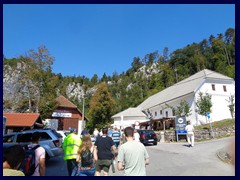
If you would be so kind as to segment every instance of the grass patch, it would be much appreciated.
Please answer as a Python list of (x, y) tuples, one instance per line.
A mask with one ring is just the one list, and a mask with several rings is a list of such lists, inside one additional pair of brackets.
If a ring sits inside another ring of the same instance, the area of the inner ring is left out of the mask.
[[(224, 120), (213, 122), (212, 123), (212, 128), (219, 128), (230, 127), (235, 126), (235, 119), (224, 119)], [(194, 128), (197, 130), (208, 129), (210, 128), (210, 124), (204, 124), (206, 125), (195, 126)]]

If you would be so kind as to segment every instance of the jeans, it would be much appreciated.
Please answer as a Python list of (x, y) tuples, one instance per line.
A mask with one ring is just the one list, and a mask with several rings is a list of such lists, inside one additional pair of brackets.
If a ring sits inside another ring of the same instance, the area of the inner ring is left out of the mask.
[(94, 176), (95, 174), (95, 168), (90, 168), (92, 169), (78, 170), (78, 176)]
[(76, 159), (69, 159), (71, 160), (67, 160), (67, 163), (68, 175), (71, 176), (75, 167), (77, 167), (77, 164)]

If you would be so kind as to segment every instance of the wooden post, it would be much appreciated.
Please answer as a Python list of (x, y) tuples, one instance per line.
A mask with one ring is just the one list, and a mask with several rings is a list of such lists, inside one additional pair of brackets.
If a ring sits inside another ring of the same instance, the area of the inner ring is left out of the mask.
[(164, 131), (165, 133), (165, 120), (163, 120)]

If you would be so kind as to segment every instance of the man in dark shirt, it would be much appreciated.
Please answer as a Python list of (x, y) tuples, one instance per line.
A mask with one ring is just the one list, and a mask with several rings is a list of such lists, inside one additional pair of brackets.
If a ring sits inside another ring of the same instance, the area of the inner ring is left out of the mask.
[(94, 145), (95, 149), (95, 152), (97, 152), (98, 159), (96, 165), (96, 171), (95, 175), (98, 176), (102, 175), (101, 174), (101, 170), (103, 170), (104, 176), (108, 176), (109, 170), (110, 167), (112, 163), (113, 155), (112, 150), (115, 154), (116, 150), (112, 138), (107, 135), (108, 134), (108, 130), (107, 128), (103, 128), (102, 130), (103, 134), (102, 136), (98, 137)]

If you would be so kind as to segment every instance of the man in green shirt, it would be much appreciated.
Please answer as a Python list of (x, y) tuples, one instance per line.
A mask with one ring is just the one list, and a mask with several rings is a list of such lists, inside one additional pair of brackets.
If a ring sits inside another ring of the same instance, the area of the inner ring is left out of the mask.
[(117, 161), (118, 161), (118, 170), (120, 171), (124, 170), (124, 175), (129, 176), (146, 176), (146, 167), (149, 163), (149, 156), (145, 147), (142, 143), (136, 141), (135, 142), (133, 137), (134, 131), (135, 130), (131, 127), (127, 127), (124, 131), (125, 137), (126, 135), (127, 142), (121, 145), (119, 149)]

